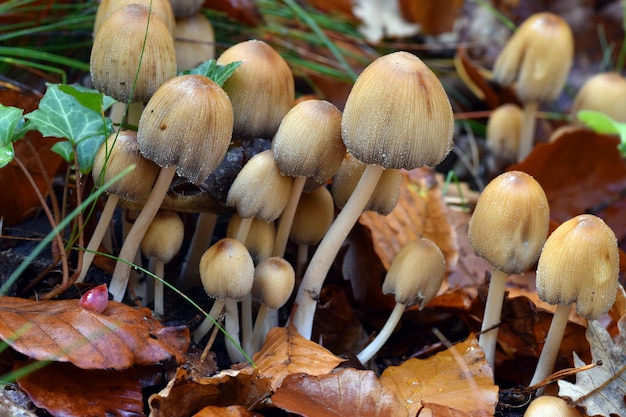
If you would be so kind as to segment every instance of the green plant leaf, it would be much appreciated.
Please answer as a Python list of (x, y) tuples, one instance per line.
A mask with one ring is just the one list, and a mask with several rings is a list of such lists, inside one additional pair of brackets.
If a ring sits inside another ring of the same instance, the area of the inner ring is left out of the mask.
[(609, 116), (601, 112), (588, 110), (582, 110), (577, 113), (577, 118), (597, 133), (608, 134), (618, 134), (620, 137), (620, 144), (618, 145), (618, 149), (622, 157), (626, 159), (626, 123), (618, 122), (613, 119)]
[[(46, 93), (40, 102), (38, 109), (24, 116), (33, 123), (43, 136), (65, 138), (75, 147), (81, 172), (88, 173), (91, 169), (96, 150), (112, 130), (111, 120), (103, 117), (104, 107), (104, 95), (80, 90), (77, 88), (55, 84), (48, 84)], [(84, 141), (88, 141), (84, 146), (80, 143)]]
[(0, 168), (4, 168), (7, 165), (13, 160), (14, 156), (14, 151), (13, 144), (9, 143), (4, 146), (0, 147)]
[(18, 129), (21, 120), (23, 121), (22, 114), (23, 116), (23, 110), (19, 108), (8, 106), (0, 105), (0, 146), (4, 148), (16, 140), (15, 134)]
[(192, 74), (205, 76), (213, 81), (220, 86), (223, 86), (224, 82), (232, 75), (236, 68), (241, 65), (241, 61), (232, 62), (226, 65), (220, 65), (214, 60), (210, 60), (201, 64), (197, 67), (187, 71), (184, 71), (183, 74)]
[(72, 163), (74, 159), (74, 151), (71, 142), (67, 141), (59, 142), (54, 144), (51, 148), (51, 150), (61, 156), (63, 159), (69, 163)]

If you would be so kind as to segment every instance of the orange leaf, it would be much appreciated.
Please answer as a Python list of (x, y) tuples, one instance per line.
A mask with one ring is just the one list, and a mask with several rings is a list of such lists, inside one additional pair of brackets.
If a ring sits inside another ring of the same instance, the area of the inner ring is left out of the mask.
[(255, 415), (250, 412), (244, 407), (240, 406), (234, 406), (222, 407), (210, 406), (204, 408), (199, 412), (193, 415), (193, 417), (249, 417)]
[[(446, 406), (459, 410), (469, 412), (480, 410), (484, 410), (493, 415), (498, 398), (498, 386), (494, 385), (492, 372), (475, 337), (471, 336), (467, 341), (457, 344), (447, 350), (425, 360), (410, 359), (399, 366), (388, 367), (381, 377), (381, 383), (390, 389), (405, 403), (410, 415), (414, 415), (420, 407), (422, 401)], [(423, 410), (419, 417), (432, 415), (427, 410)]]
[(48, 411), (53, 415), (60, 416), (98, 416), (111, 415), (138, 416), (143, 414), (143, 398), (139, 378), (134, 368), (121, 371), (80, 369), (69, 363), (50, 363), (44, 367), (23, 377), (18, 380), (19, 387), (26, 392), (35, 405)]
[(277, 406), (291, 412), (310, 417), (378, 416), (407, 416), (407, 411), (390, 390), (386, 389), (380, 382), (372, 371), (360, 371), (351, 368), (347, 368), (327, 375), (315, 376), (300, 374), (293, 374), (286, 377), (282, 385), (276, 392), (272, 398), (272, 402)]
[(312, 375), (320, 375), (328, 373), (345, 360), (334, 355), (319, 345), (303, 338), (291, 324), (288, 328), (279, 327), (273, 328), (268, 334), (262, 349), (254, 355), (253, 359), (260, 373), (271, 380), (272, 390), (278, 388), (287, 375), (297, 373), (304, 373)]
[[(80, 368), (87, 369), (125, 369), (135, 365), (146, 365), (158, 363), (173, 356), (182, 361), (182, 352), (159, 339), (159, 332), (163, 332), (163, 326), (152, 318), (150, 310), (133, 308), (121, 303), (109, 301), (107, 308), (102, 314), (87, 310), (78, 305), (78, 300), (44, 301), (35, 301), (5, 296), (0, 299), (0, 338), (7, 342), (15, 350), (35, 360), (47, 360), (72, 363)], [(189, 346), (189, 336), (188, 332), (181, 346)]]
[(375, 250), (385, 267), (388, 268), (396, 254), (405, 244), (422, 237), (427, 238), (435, 242), (444, 253), (448, 269), (454, 269), (458, 259), (455, 233), (446, 217), (448, 209), (443, 199), (433, 170), (426, 168), (420, 168), (402, 174), (400, 194), (397, 205), (391, 213), (386, 216), (370, 211), (363, 213), (358, 221), (369, 228), (371, 232)]
[[(270, 395), (270, 385), (269, 380), (260, 376), (258, 371), (251, 367), (247, 367), (239, 371), (224, 371), (219, 374), (209, 378), (194, 378), (190, 369), (186, 367), (181, 367), (177, 370), (175, 378), (168, 383), (167, 387), (157, 394), (150, 396), (149, 403), (152, 417), (190, 416), (208, 407), (229, 407), (235, 405), (251, 408), (257, 403)], [(198, 415), (214, 415), (207, 410)], [(239, 415), (237, 414), (217, 414), (221, 415)], [(227, 408), (220, 411), (227, 411)]]
[(463, 0), (445, 0), (441, 1), (423, 0), (400, 0), (399, 4), (403, 17), (410, 22), (420, 23), (422, 26), (422, 31), (427, 34), (436, 35), (452, 31), (457, 17), (463, 4)]

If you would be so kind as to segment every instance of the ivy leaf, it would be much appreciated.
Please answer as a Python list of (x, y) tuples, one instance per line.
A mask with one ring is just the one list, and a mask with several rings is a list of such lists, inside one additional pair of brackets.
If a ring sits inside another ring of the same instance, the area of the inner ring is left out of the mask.
[(70, 163), (74, 161), (74, 152), (73, 147), (71, 142), (67, 141), (61, 141), (63, 142), (58, 142), (54, 144), (51, 148), (51, 150), (59, 155), (66, 161)]
[(9, 164), (13, 159), (15, 154), (14, 150), (13, 145), (12, 143), (9, 143), (4, 146), (0, 147), (0, 168), (2, 168)]
[(608, 134), (616, 134), (620, 136), (621, 143), (617, 146), (622, 157), (626, 157), (626, 123), (617, 122), (606, 114), (597, 111), (585, 110), (577, 112), (577, 118), (597, 133)]
[[(48, 84), (46, 93), (40, 102), (38, 109), (26, 115), (26, 116), (44, 136), (51, 137), (65, 138), (76, 148), (77, 158), (81, 172), (88, 173), (91, 169), (96, 150), (112, 130), (112, 125), (109, 119), (103, 117), (105, 99), (103, 95), (72, 87), (55, 84)], [(61, 149), (57, 148), (69, 163), (75, 159), (70, 158), (66, 148)], [(60, 147), (67, 147), (67, 145), (60, 145)], [(88, 142), (81, 145), (82, 141)]]
[(19, 108), (4, 105), (0, 104), (0, 146), (5, 147), (16, 140), (15, 133), (22, 119), (23, 110)]
[(223, 86), (224, 82), (232, 75), (236, 68), (240, 66), (242, 62), (238, 61), (233, 62), (226, 65), (220, 65), (214, 60), (209, 60), (190, 70), (184, 71), (183, 74), (189, 74), (202, 75), (210, 79), (220, 86)]

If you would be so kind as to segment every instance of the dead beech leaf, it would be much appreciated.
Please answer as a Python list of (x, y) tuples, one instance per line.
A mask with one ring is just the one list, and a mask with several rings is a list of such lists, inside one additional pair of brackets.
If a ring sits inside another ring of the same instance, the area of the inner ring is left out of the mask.
[[(241, 406), (248, 409), (270, 395), (270, 384), (269, 380), (261, 376), (258, 371), (251, 367), (247, 367), (237, 371), (233, 370), (224, 371), (212, 377), (194, 378), (191, 370), (186, 367), (179, 367), (175, 376), (162, 391), (149, 397), (150, 417), (169, 417), (173, 416), (184, 417), (195, 415), (208, 407), (215, 407), (222, 408), (227, 411), (226, 407), (235, 406)], [(205, 410), (203, 415), (217, 415), (215, 414), (206, 414), (211, 410)], [(238, 414), (216, 414), (220, 415), (240, 415)]]
[[(571, 399), (575, 405), (582, 407), (586, 410), (587, 415), (593, 416), (597, 415), (604, 416), (626, 416), (625, 390), (626, 384), (626, 319), (622, 318), (619, 323), (620, 339), (615, 343), (608, 332), (595, 320), (589, 323), (586, 336), (591, 346), (592, 357), (594, 362), (601, 361), (601, 365), (576, 374), (576, 384), (558, 380), (559, 396)], [(575, 367), (586, 365), (573, 351)]]
[(276, 390), (287, 375), (295, 373), (303, 373), (311, 375), (320, 375), (328, 373), (345, 360), (338, 357), (319, 345), (302, 337), (297, 331), (293, 325), (286, 327), (277, 327), (270, 330), (262, 349), (254, 355), (253, 360), (259, 370), (260, 374), (271, 380), (272, 389)]
[(447, 217), (448, 208), (443, 200), (434, 171), (428, 168), (419, 168), (402, 174), (400, 193), (397, 205), (391, 213), (386, 216), (370, 211), (364, 212), (360, 217), (359, 222), (370, 229), (375, 250), (387, 270), (395, 256), (405, 244), (422, 237), (430, 239), (439, 246), (445, 257), (448, 270), (454, 270), (458, 259), (455, 230), (451, 227)]
[(243, 406), (234, 406), (222, 407), (211, 406), (203, 408), (200, 412), (193, 415), (193, 417), (250, 417), (255, 415), (250, 412)]
[(302, 374), (292, 374), (286, 377), (281, 386), (272, 397), (272, 402), (277, 406), (287, 411), (308, 417), (383, 416), (408, 416), (407, 411), (391, 391), (383, 386), (372, 371), (364, 371), (346, 368), (329, 374), (317, 376)]
[[(464, 342), (456, 344), (451, 348), (425, 360), (409, 359), (399, 366), (388, 367), (381, 376), (381, 383), (393, 391), (396, 395), (405, 405), (410, 415), (415, 415), (423, 402), (438, 404), (462, 411), (469, 412), (475, 412), (481, 410), (493, 415), (498, 398), (498, 386), (494, 385), (491, 368), (485, 359), (484, 354), (478, 345), (477, 339), (473, 335)], [(420, 413), (420, 417), (431, 416), (430, 409), (425, 409)], [(454, 357), (459, 354), (461, 363)]]
[[(158, 363), (173, 357), (182, 363), (183, 359), (182, 352), (159, 339), (159, 332), (163, 332), (163, 326), (152, 317), (149, 309), (136, 309), (121, 303), (110, 301), (105, 311), (101, 314), (90, 311), (80, 307), (77, 300), (45, 301), (34, 301), (21, 298), (4, 296), (0, 298), (0, 338), (9, 344), (15, 350), (33, 359), (63, 362), (70, 362), (82, 369), (125, 369), (135, 365), (146, 365)], [(189, 335), (187, 331), (186, 341), (179, 346), (189, 346)]]
[(42, 368), (23, 377), (18, 380), (19, 387), (26, 392), (37, 407), (45, 409), (54, 416), (70, 417), (115, 415), (120, 416), (143, 416), (143, 398), (140, 381), (135, 368), (127, 369), (123, 371), (111, 370), (88, 370), (79, 368), (69, 363), (52, 362)]
[(408, 22), (413, 22), (421, 24), (422, 30), (425, 34), (436, 35), (452, 31), (457, 17), (463, 4), (463, 0), (447, 0), (434, 2), (430, 0), (399, 0), (399, 4), (402, 15)]
[[(423, 407), (431, 411), (433, 416), (440, 417), (477, 417), (490, 416), (492, 415), (483, 410), (476, 410), (471, 412), (467, 412), (459, 410), (453, 409), (453, 408), (437, 404), (422, 401)], [(418, 416), (424, 415), (422, 411)]]

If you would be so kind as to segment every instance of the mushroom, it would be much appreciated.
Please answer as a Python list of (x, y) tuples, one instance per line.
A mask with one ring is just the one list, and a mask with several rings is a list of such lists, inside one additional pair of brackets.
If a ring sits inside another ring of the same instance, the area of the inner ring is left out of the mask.
[(547, 236), (549, 227), (549, 206), (547, 198), (540, 184), (529, 175), (520, 171), (510, 171), (500, 175), (487, 184), (479, 198), (469, 223), (468, 232), (469, 241), (475, 253), (488, 261), (494, 268), (489, 285), (479, 344), (484, 351), (486, 359), (493, 368), (498, 330), (505, 292), (506, 278), (508, 274), (520, 274), (532, 266), (537, 260)]
[(224, 308), (228, 308), (225, 319), (225, 330), (231, 343), (226, 343), (230, 358), (234, 361), (245, 360), (239, 350), (239, 319), (236, 304), (250, 294), (254, 278), (254, 266), (252, 258), (244, 245), (235, 239), (223, 238), (210, 247), (201, 258), (200, 265), (200, 273), (204, 289), (209, 296), (216, 299), (208, 315), (195, 331), (193, 338), (197, 344), (206, 335), (213, 326), (215, 318), (219, 317)]
[(565, 400), (559, 397), (551, 396), (541, 396), (534, 399), (530, 404), (524, 414), (524, 417), (581, 417), (582, 415), (574, 407), (570, 407)]
[(232, 108), (228, 97), (220, 87), (208, 78), (198, 75), (183, 75), (171, 79), (158, 89), (147, 104), (139, 122), (137, 138), (142, 155), (162, 167), (149, 197), (126, 238), (119, 254), (111, 282), (110, 289), (115, 301), (121, 301), (127, 285), (130, 268), (129, 261), (133, 259), (145, 232), (159, 208), (176, 173), (196, 185), (202, 183), (219, 164), (225, 155), (231, 139), (233, 120)]
[(288, 203), (280, 218), (273, 255), (283, 257), (296, 208), (307, 179), (311, 176), (315, 182), (322, 184), (329, 180), (339, 168), (346, 152), (345, 146), (341, 138), (341, 112), (330, 102), (322, 100), (305, 100), (293, 107), (284, 117), (272, 142), (272, 147), (277, 165), (283, 175), (294, 177), (293, 184)]
[(494, 172), (502, 172), (504, 167), (517, 161), (519, 152), (521, 127), (523, 115), (522, 109), (515, 104), (508, 103), (497, 107), (490, 115), (486, 128), (486, 144), (494, 160), (492, 164)]
[[(548, 238), (542, 250), (537, 267), (536, 279), (537, 293), (540, 299), (552, 305), (557, 305), (535, 372), (529, 386), (539, 384), (552, 372), (567, 323), (572, 303), (576, 302), (576, 310), (579, 315), (589, 320), (595, 320), (609, 310), (613, 304), (617, 294), (619, 267), (619, 253), (616, 236), (609, 226), (600, 218), (589, 214), (582, 214), (562, 223)], [(544, 391), (540, 389), (538, 394)]]
[(451, 149), (454, 120), (450, 102), (439, 80), (421, 60), (414, 55), (400, 51), (380, 57), (370, 64), (358, 77), (347, 99), (342, 119), (342, 137), (348, 151), (367, 166), (359, 183), (348, 201), (320, 243), (306, 271), (296, 297), (297, 308), (293, 316), (293, 323), (303, 337), (310, 338), (315, 307), (327, 273), (342, 243), (362, 212), (385, 169), (412, 169), (420, 166), (439, 164)]
[(620, 74), (616, 72), (603, 72), (595, 75), (587, 79), (576, 95), (570, 111), (570, 114), (575, 121), (577, 118), (577, 113), (582, 110), (592, 110), (601, 112), (610, 117), (617, 122), (626, 123), (626, 79)]
[(383, 294), (395, 294), (396, 304), (386, 323), (373, 341), (356, 356), (363, 365), (370, 360), (380, 349), (389, 338), (407, 307), (416, 304), (420, 310), (435, 297), (441, 285), (446, 270), (444, 255), (435, 243), (425, 238), (420, 238), (405, 245), (398, 253), (391, 264), (385, 278), (383, 285)]
[(141, 242), (141, 250), (145, 257), (150, 260), (150, 271), (159, 278), (154, 280), (154, 311), (158, 316), (163, 316), (165, 312), (164, 305), (164, 285), (162, 280), (165, 280), (164, 271), (164, 265), (172, 260), (179, 251), (182, 245), (184, 236), (184, 226), (180, 217), (176, 212), (168, 210), (160, 210), (155, 216), (147, 230)]
[(177, 19), (184, 18), (188, 17), (200, 11), (205, 0), (169, 0), (171, 4), (174, 14)]
[(573, 35), (569, 26), (561, 17), (549, 12), (541, 12), (533, 15), (523, 22), (506, 44), (497, 59), (494, 66), (494, 80), (505, 87), (516, 83), (516, 91), (523, 104), (523, 121), (521, 129), (518, 160), (523, 160), (533, 148), (535, 129), (535, 114), (539, 104), (553, 100), (559, 95), (565, 83), (573, 61), (574, 49), (574, 42)]
[(254, 352), (258, 351), (264, 337), (264, 329), (267, 328), (266, 323), (266, 318), (269, 312), (273, 310), (277, 310), (287, 302), (293, 291), (295, 283), (295, 273), (291, 264), (281, 257), (273, 256), (265, 260), (256, 266), (254, 276), (254, 280), (252, 288), (252, 297), (261, 303), (256, 319), (250, 343), (251, 348)]
[(272, 138), (276, 132), (281, 121), (294, 104), (295, 91), (293, 75), (286, 61), (268, 44), (259, 40), (250, 40), (235, 44), (223, 52), (217, 59), (217, 64), (224, 65), (238, 61), (243, 62), (225, 82), (223, 87), (231, 99), (234, 111), (235, 119), (233, 134), (236, 139)]
[(188, 17), (177, 19), (174, 34), (174, 42), (176, 53), (176, 58), (178, 71), (186, 71), (194, 68), (206, 61), (213, 59), (215, 55), (215, 38), (213, 26), (203, 13), (198, 12)]
[(111, 135), (103, 143), (96, 154), (92, 171), (94, 182), (97, 186), (109, 181), (129, 166), (135, 164), (136, 168), (107, 190), (108, 194), (107, 201), (84, 253), (81, 273), (77, 279), (77, 283), (83, 282), (112, 218), (120, 198), (133, 201), (141, 201), (149, 194), (159, 172), (159, 167), (151, 161), (144, 158), (140, 153), (135, 132), (126, 130)]
[[(132, 4), (141, 4), (153, 10), (155, 14), (159, 16), (163, 21), (171, 34), (174, 34), (175, 24), (175, 20), (173, 11), (169, 0), (101, 0), (98, 6), (94, 22), (93, 33), (96, 34), (104, 21), (115, 11), (125, 6)], [(145, 31), (145, 26), (141, 29)]]

